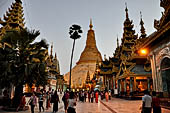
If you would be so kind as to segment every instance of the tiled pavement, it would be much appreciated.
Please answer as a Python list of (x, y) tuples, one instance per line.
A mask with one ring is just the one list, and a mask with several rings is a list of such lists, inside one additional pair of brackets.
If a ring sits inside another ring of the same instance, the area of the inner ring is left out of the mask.
[[(78, 113), (140, 113), (140, 109), (139, 109), (142, 103), (140, 100), (127, 100), (116, 98), (111, 98), (113, 99), (108, 101), (110, 102), (106, 102), (105, 100), (99, 101), (99, 103), (79, 102), (77, 102), (76, 111)], [(59, 111), (56, 113), (64, 113), (64, 110), (63, 103), (62, 101), (59, 105)], [(170, 113), (170, 110), (169, 110), (162, 108), (162, 113)], [(50, 109), (45, 111), (44, 113), (52, 113), (52, 108)], [(18, 113), (30, 113), (30, 110), (26, 110), (28, 111), (21, 111)], [(35, 111), (35, 113), (38, 113), (38, 109), (36, 106)], [(0, 111), (0, 112), (5, 113), (17, 113), (15, 112), (4, 112)], [(62, 97), (60, 94), (60, 98)]]

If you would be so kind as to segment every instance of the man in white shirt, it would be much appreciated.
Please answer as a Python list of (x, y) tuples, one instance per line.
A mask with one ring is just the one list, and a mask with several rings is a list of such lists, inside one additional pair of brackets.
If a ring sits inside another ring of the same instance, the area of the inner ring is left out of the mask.
[(142, 98), (142, 103), (143, 101), (142, 106), (142, 113), (151, 113), (152, 103), (152, 97), (150, 96), (148, 91), (146, 89), (144, 92), (144, 96)]

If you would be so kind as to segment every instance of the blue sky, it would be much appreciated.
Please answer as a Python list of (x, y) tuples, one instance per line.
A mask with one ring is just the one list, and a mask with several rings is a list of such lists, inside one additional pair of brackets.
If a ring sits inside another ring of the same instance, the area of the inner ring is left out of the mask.
[[(48, 41), (50, 45), (53, 41), (54, 47), (54, 52), (56, 52), (60, 63), (60, 68), (61, 74), (65, 74), (65, 73), (69, 72), (70, 59), (73, 40), (69, 39), (69, 27), (73, 24), (77, 24), (82, 27), (83, 33), (81, 39), (76, 40), (76, 43), (73, 60), (73, 67), (79, 59), (81, 53), (84, 49), (86, 41), (87, 36), (87, 32), (89, 29), (90, 18), (92, 18), (93, 26), (95, 33), (97, 46), (103, 57), (105, 53), (107, 58), (112, 57), (116, 46), (116, 41), (117, 35), (121, 40), (123, 31), (123, 23), (125, 19), (125, 2), (127, 2), (127, 5), (130, 19), (133, 20), (134, 28), (136, 30), (136, 34), (140, 35), (140, 25), (139, 27), (140, 19), (140, 12), (141, 10), (147, 35), (148, 35), (155, 31), (153, 26), (154, 22), (154, 19), (160, 19), (163, 8), (160, 7), (160, 0), (23, 0), (24, 14), (26, 25), (28, 28), (33, 29), (40, 30), (41, 35), (39, 36), (37, 40), (44, 38)], [(2, 18), (3, 15), (14, 0), (0, 0), (0, 17)]]

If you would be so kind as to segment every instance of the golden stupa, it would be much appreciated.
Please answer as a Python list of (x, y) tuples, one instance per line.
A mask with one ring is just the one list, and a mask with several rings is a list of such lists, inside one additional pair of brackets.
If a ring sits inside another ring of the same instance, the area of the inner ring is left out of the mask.
[[(102, 61), (102, 58), (100, 53), (97, 48), (96, 43), (94, 30), (92, 29), (93, 25), (92, 26), (92, 22), (90, 19), (90, 26), (89, 24), (90, 29), (88, 30), (86, 44), (85, 48), (81, 54), (80, 58), (76, 65), (72, 68), (72, 72), (71, 85), (72, 88), (77, 88), (82, 87), (85, 83), (87, 75), (88, 70), (89, 71), (90, 79), (92, 79), (92, 77), (95, 71), (96, 66), (96, 62), (99, 61), (99, 62)], [(70, 75), (69, 71), (68, 73), (64, 75), (64, 78), (67, 82), (69, 85), (69, 73)]]

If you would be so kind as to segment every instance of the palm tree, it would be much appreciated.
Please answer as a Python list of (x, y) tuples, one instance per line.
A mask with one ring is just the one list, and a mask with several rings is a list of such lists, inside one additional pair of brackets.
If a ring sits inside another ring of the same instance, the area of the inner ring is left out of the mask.
[[(33, 84), (39, 85), (43, 85), (44, 86), (47, 82), (47, 75), (46, 68), (45, 59), (48, 54), (48, 45), (45, 40), (41, 40), (40, 42), (34, 42), (37, 37), (38, 35), (39, 37), (40, 32), (34, 30), (30, 31), (27, 29), (23, 29), (20, 31), (11, 31), (6, 34), (2, 39), (1, 41), (2, 45), (7, 44), (12, 46), (7, 46), (2, 49), (1, 48), (1, 52), (6, 52), (6, 56), (1, 58), (6, 58), (5, 59), (6, 65), (8, 67), (5, 71), (4, 69), (4, 74), (0, 74), (0, 84), (3, 84), (2, 81), (9, 81), (6, 83), (10, 83), (16, 87), (15, 89), (14, 102), (16, 106), (15, 107), (19, 104), (19, 100), (20, 100), (18, 96), (23, 92), (23, 85), (27, 83), (30, 87)], [(8, 74), (8, 77), (4, 77), (4, 76)], [(6, 51), (8, 50), (12, 50), (10, 52)], [(1, 63), (3, 61), (0, 59)]]
[(79, 25), (75, 25), (75, 24), (71, 26), (69, 30), (70, 38), (74, 40), (73, 42), (73, 46), (71, 56), (70, 70), (70, 74), (69, 85), (69, 90), (71, 90), (71, 75), (72, 63), (73, 55), (75, 44), (75, 40), (80, 38), (82, 36), (78, 34), (83, 33), (83, 31), (82, 31), (80, 26)]

